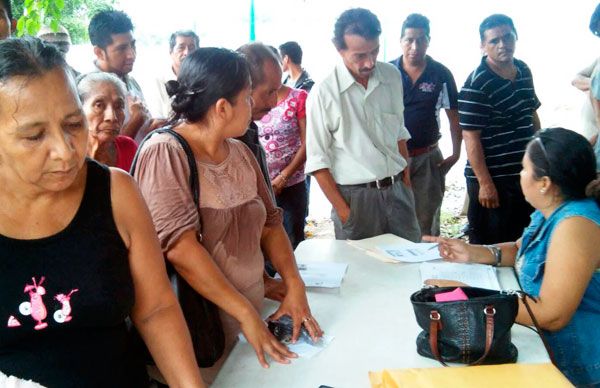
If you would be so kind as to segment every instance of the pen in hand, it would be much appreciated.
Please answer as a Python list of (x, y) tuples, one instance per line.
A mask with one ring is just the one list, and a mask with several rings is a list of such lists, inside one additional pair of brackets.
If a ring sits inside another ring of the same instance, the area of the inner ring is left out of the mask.
[(427, 251), (429, 251), (433, 249), (438, 247), (439, 245), (439, 243), (435, 243), (435, 244), (428, 248)]

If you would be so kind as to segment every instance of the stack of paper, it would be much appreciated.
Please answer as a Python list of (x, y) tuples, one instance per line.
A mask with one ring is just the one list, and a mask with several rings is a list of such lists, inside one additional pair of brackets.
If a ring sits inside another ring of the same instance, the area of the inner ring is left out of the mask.
[[(304, 282), (306, 287), (311, 288), (338, 288), (340, 287), (347, 269), (348, 263), (321, 262), (304, 262), (298, 264), (299, 273)], [(275, 278), (281, 278), (278, 273)]]
[(468, 264), (439, 262), (433, 263), (422, 263), (420, 266), (421, 277), (423, 282), (429, 279), (454, 280), (467, 284), (469, 286), (497, 290), (501, 290), (497, 275), (496, 268), (490, 265), (478, 264)]

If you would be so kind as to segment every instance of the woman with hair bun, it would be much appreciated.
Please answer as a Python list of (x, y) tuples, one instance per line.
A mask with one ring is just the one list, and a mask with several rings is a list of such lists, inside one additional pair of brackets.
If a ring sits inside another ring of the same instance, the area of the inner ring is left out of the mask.
[[(536, 302), (529, 305), (548, 341), (558, 367), (576, 386), (600, 387), (600, 332), (597, 327), (600, 317), (600, 247), (600, 183), (596, 177), (596, 166), (594, 153), (590, 144), (583, 136), (564, 128), (550, 128), (539, 132), (528, 144), (521, 173), (521, 187), (526, 199), (536, 210), (531, 217), (531, 222), (518, 241), (488, 246), (473, 245), (454, 239), (427, 237), (427, 241), (438, 241), (441, 255), (446, 260), (456, 262), (468, 262), (515, 267), (523, 291), (534, 297)], [(532, 321), (521, 301), (516, 322), (532, 326)], [(437, 285), (457, 285), (454, 281), (431, 281)]]
[[(253, 347), (261, 364), (267, 367), (265, 352), (279, 363), (287, 363), (294, 355), (270, 333), (260, 315), (264, 293), (263, 275), (264, 261), (262, 250), (267, 254), (281, 275), (287, 290), (286, 297), (272, 318), (288, 315), (294, 320), (294, 340), (298, 338), (301, 324), (305, 326), (314, 340), (322, 335), (320, 327), (310, 312), (303, 283), (297, 269), (290, 244), (283, 228), (281, 210), (275, 206), (257, 162), (250, 150), (241, 142), (233, 138), (243, 135), (251, 119), (252, 104), (250, 75), (246, 60), (239, 53), (217, 48), (200, 48), (184, 59), (177, 80), (167, 83), (167, 90), (172, 97), (173, 116), (169, 125), (190, 144), (197, 163), (200, 188), (200, 217), (193, 200), (189, 180), (190, 170), (185, 152), (173, 136), (166, 133), (155, 134), (140, 147), (134, 175), (148, 204), (165, 256), (181, 276), (199, 293), (219, 307), (225, 334), (225, 354), (212, 368), (201, 370), (207, 382), (212, 381), (241, 331)], [(202, 230), (201, 242), (196, 236)]]

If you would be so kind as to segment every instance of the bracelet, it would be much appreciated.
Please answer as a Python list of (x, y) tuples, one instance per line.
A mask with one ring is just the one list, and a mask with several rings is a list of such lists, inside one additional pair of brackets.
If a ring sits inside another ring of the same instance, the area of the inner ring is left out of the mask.
[(279, 176), (281, 177), (285, 184), (288, 180), (288, 176), (280, 172)]
[(500, 265), (501, 263), (502, 256), (502, 252), (500, 248), (498, 246), (494, 245), (484, 245), (492, 254), (495, 260), (494, 264), (491, 264), (496, 267)]

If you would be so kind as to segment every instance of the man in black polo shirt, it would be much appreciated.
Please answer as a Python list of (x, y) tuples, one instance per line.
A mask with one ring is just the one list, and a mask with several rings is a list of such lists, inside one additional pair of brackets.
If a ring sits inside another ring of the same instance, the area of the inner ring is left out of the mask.
[(294, 41), (289, 41), (279, 46), (279, 50), (282, 58), (282, 69), (287, 75), (283, 83), (288, 86), (297, 89), (301, 89), (310, 92), (315, 82), (311, 78), (307, 71), (302, 66), (302, 61), (303, 53), (299, 44)]
[(518, 34), (510, 17), (496, 13), (486, 18), (480, 26), (481, 47), (485, 54), (476, 70), (469, 75), (459, 95), (459, 117), (467, 152), (468, 160), (465, 173), (470, 201), (468, 212), (470, 243), (489, 244), (515, 240), (520, 237), (533, 209), (525, 200), (519, 182), (519, 174), (526, 145), (540, 124), (536, 111), (540, 105), (534, 90), (531, 72), (525, 63), (513, 57)]
[[(430, 39), (429, 19), (419, 14), (410, 14), (403, 23), (401, 33), (401, 44), (403, 55), (391, 62), (400, 70), (403, 79), (404, 109), (405, 125), (410, 133), (411, 137), (407, 144), (410, 157), (410, 167), (411, 181), (414, 194), (417, 216), (422, 233), (436, 236), (440, 235), (440, 213), (445, 187), (445, 173), (459, 160), (462, 135), (458, 123), (457, 100), (458, 94), (455, 82), (451, 73), (445, 66), (426, 55)], [(441, 136), (440, 132), (439, 113), (441, 108), (445, 108), (449, 121), (453, 147), (452, 155), (444, 159), (438, 145), (438, 141)]]

